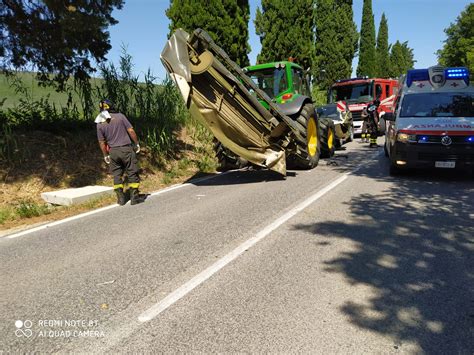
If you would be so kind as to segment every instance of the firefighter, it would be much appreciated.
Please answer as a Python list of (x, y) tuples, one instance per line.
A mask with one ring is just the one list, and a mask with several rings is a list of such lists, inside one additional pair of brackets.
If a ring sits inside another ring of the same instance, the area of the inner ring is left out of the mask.
[(369, 117), (366, 106), (364, 107), (361, 113), (361, 116), (363, 120), (361, 131), (361, 143), (368, 143), (369, 141), (368, 124)]
[(126, 203), (124, 191), (124, 182), (123, 178), (124, 172), (127, 176), (129, 189), (131, 206), (139, 203), (139, 184), (140, 182), (137, 155), (140, 150), (138, 139), (135, 131), (125, 115), (115, 111), (114, 107), (109, 100), (102, 100), (99, 104), (100, 113), (95, 120), (97, 124), (97, 134), (99, 145), (104, 157), (104, 161), (110, 166), (110, 170), (113, 176), (114, 185), (114, 189), (117, 195), (117, 203), (122, 206)]
[(367, 140), (370, 136), (370, 142), (369, 147), (374, 148), (378, 147), (377, 143), (379, 118), (378, 117), (378, 109), (380, 102), (377, 98), (374, 102), (367, 107), (368, 118), (367, 125), (367, 135), (366, 133)]

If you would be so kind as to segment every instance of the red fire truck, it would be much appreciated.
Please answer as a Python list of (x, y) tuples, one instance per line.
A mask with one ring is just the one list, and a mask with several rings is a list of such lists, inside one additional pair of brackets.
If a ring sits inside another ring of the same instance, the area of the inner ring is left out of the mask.
[(352, 114), (354, 130), (354, 134), (361, 134), (363, 120), (361, 116), (362, 110), (371, 102), (378, 97), (381, 102), (379, 109), (379, 115), (381, 119), (386, 112), (393, 112), (392, 106), (398, 90), (398, 80), (392, 79), (371, 78), (364, 77), (339, 80), (331, 86), (328, 92), (328, 103), (334, 103), (345, 100)]

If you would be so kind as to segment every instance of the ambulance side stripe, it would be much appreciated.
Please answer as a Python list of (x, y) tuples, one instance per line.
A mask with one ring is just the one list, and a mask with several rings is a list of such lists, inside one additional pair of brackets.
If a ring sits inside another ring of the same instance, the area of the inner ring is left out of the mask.
[(428, 135), (437, 135), (442, 136), (446, 135), (453, 136), (457, 136), (474, 135), (474, 130), (464, 131), (457, 131), (435, 130), (417, 130), (405, 129), (401, 129), (397, 132), (409, 134)]

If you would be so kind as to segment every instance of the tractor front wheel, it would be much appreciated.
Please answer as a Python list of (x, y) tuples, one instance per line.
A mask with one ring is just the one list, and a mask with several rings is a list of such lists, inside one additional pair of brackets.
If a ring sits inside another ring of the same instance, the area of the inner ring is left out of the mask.
[(331, 119), (327, 118), (320, 118), (321, 136), (321, 157), (325, 158), (329, 158), (333, 156), (335, 151), (335, 127), (334, 123)]
[(320, 153), (320, 141), (321, 137), (319, 125), (316, 116), (313, 104), (306, 103), (302, 108), (299, 115), (296, 120), (299, 124), (297, 125), (301, 136), (305, 138), (305, 141), (296, 141), (297, 150), (293, 157), (296, 167), (303, 169), (312, 169), (318, 165)]

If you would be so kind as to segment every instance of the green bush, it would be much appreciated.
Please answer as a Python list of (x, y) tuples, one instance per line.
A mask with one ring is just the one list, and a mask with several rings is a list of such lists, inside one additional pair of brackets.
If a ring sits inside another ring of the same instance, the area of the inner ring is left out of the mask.
[(0, 224), (3, 224), (13, 216), (13, 210), (12, 212), (11, 208), (3, 207), (1, 208), (0, 209)]
[(210, 173), (215, 171), (217, 166), (215, 159), (214, 159), (208, 155), (203, 155), (200, 160), (197, 161), (197, 166), (200, 171), (206, 173)]
[(47, 205), (41, 205), (29, 200), (23, 200), (25, 201), (20, 201), (20, 203), (16, 206), (15, 211), (16, 214), (22, 218), (28, 218), (35, 217), (43, 215), (48, 214), (51, 212)]

